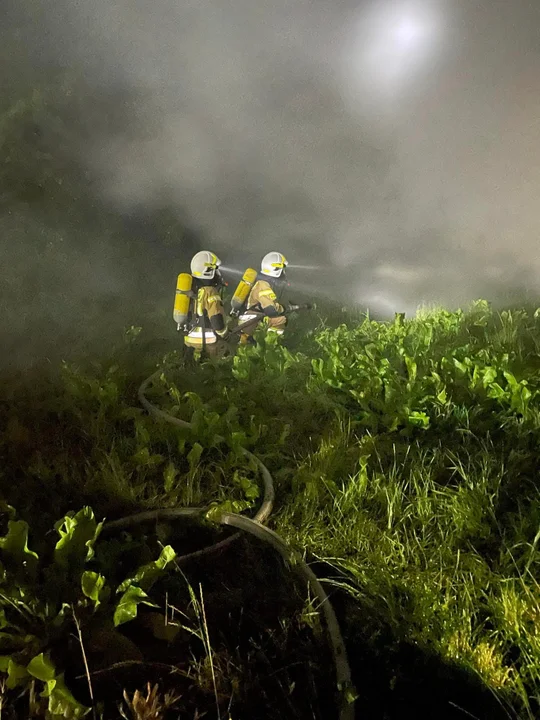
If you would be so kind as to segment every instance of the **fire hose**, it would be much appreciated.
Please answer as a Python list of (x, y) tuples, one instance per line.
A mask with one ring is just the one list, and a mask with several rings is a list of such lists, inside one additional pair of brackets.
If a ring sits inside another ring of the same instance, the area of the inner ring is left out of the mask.
[[(245, 532), (270, 545), (299, 576), (304, 580), (317, 599), (325, 620), (326, 629), (335, 668), (335, 675), (338, 697), (339, 720), (354, 720), (355, 714), (353, 701), (354, 695), (346, 649), (335, 612), (324, 588), (311, 569), (299, 554), (288, 546), (286, 542), (276, 533), (263, 525), (271, 514), (275, 495), (272, 475), (260, 459), (246, 449), (242, 449), (243, 454), (256, 464), (261, 474), (264, 489), (262, 503), (253, 519), (235, 513), (225, 512), (208, 512), (208, 508), (166, 508), (138, 513), (105, 524), (103, 531), (109, 532), (135, 526), (147, 522), (157, 522), (161, 520), (206, 519), (221, 525), (229, 526), (240, 531), (215, 544), (197, 551), (181, 556), (177, 560), (182, 564), (225, 548), (235, 541)], [(162, 410), (147, 399), (146, 393), (150, 386), (165, 372), (167, 368), (160, 368), (141, 383), (138, 393), (139, 400), (145, 409), (156, 418), (183, 429), (194, 430), (191, 423), (175, 417)], [(239, 332), (241, 325), (234, 329)], [(220, 442), (224, 438), (215, 438)]]
[[(263, 319), (268, 316), (262, 311), (249, 310), (250, 315), (256, 316), (238, 325), (230, 331), (230, 335), (241, 333), (245, 329), (259, 323)], [(308, 303), (300, 305), (295, 305), (291, 304), (281, 315), (287, 316), (292, 313), (298, 311), (316, 309), (316, 305), (311, 303)]]

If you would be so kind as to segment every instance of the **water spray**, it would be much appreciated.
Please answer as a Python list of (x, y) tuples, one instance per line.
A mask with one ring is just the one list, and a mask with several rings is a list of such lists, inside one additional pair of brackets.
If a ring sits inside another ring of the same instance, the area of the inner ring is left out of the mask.
[(292, 264), (288, 264), (287, 269), (287, 270), (291, 269), (305, 271), (314, 271), (321, 270), (325, 269), (321, 266), (317, 265), (310, 265)]
[(220, 267), (220, 271), (223, 272), (234, 275), (239, 276), (243, 275), (243, 271), (238, 269), (227, 266), (221, 265)]

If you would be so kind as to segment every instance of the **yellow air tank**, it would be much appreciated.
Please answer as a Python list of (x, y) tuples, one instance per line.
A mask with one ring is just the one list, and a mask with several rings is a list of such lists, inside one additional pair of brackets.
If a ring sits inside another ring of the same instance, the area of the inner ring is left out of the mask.
[(189, 318), (192, 293), (192, 289), (193, 277), (188, 273), (182, 273), (178, 275), (176, 289), (173, 317), (179, 329), (187, 323)]
[(257, 271), (249, 267), (245, 272), (236, 289), (231, 301), (231, 314), (235, 315), (240, 313), (257, 278)]

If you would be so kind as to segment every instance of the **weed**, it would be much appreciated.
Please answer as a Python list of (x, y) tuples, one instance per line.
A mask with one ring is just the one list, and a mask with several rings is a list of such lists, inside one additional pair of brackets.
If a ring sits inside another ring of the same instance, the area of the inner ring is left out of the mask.
[[(539, 713), (540, 616), (538, 580), (540, 569), (540, 494), (536, 482), (540, 436), (539, 317), (523, 310), (496, 312), (480, 301), (467, 310), (424, 309), (414, 318), (379, 323), (365, 316), (333, 326), (326, 321), (302, 343), (287, 348), (277, 338), (260, 336), (257, 347), (239, 348), (237, 356), (189, 370), (178, 357), (177, 370), (165, 369), (151, 399), (166, 411), (193, 424), (195, 431), (173, 429), (143, 415), (134, 395), (139, 382), (155, 368), (155, 361), (127, 368), (125, 357), (137, 357), (138, 334), (134, 328), (107, 362), (82, 366), (65, 365), (40, 386), (39, 401), (24, 385), (12, 390), (0, 409), (7, 431), (0, 445), (4, 495), (2, 560), (6, 570), (27, 581), (51, 555), (47, 534), (56, 517), (91, 503), (97, 517), (113, 517), (146, 507), (214, 504), (230, 510), (250, 513), (260, 498), (258, 475), (241, 450), (247, 448), (268, 464), (276, 481), (277, 512), (271, 520), (279, 533), (326, 568), (329, 580), (354, 608), (347, 628), (378, 658), (409, 646), (475, 673), (511, 716), (530, 719)], [(112, 585), (131, 580), (120, 597), (143, 608), (148, 600), (143, 578), (158, 561), (143, 539), (110, 540), (100, 561), (78, 554), (63, 571), (96, 573), (107, 580), (101, 589), (97, 577), (86, 575), (84, 601), (93, 608), (112, 602), (101, 595), (121, 556), (126, 573)], [(204, 687), (205, 711), (226, 713), (227, 703), (241, 693), (242, 673), (249, 675), (246, 648), (224, 653), (212, 622), (206, 622), (207, 631), (197, 641), (203, 650), (186, 670)], [(1, 630), (11, 652), (22, 652), (14, 628), (25, 627), (33, 655), (38, 656), (55, 620), (33, 596), (15, 597), (2, 585), (3, 608), (10, 624)], [(25, 664), (4, 662), (3, 704), (29, 661)], [(144, 703), (154, 711), (166, 696), (151, 686), (146, 695), (130, 696), (131, 712)], [(310, 605), (294, 610), (303, 627), (315, 622)], [(191, 605), (199, 624), (208, 608), (201, 594)], [(280, 680), (284, 709), (297, 692)], [(9, 560), (14, 547), (25, 555), (23, 566)], [(264, 664), (265, 644), (258, 640), (257, 658)], [(8, 505), (16, 507), (21, 519), (16, 521)], [(285, 612), (283, 628), (293, 628)]]

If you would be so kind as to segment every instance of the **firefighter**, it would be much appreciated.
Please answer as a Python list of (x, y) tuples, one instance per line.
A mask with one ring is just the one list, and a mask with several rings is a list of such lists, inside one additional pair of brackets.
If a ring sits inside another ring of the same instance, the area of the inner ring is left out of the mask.
[[(279, 302), (276, 292), (280, 289), (285, 279), (285, 267), (289, 264), (282, 253), (274, 251), (265, 255), (261, 263), (260, 273), (249, 294), (244, 312), (239, 318), (239, 324), (248, 323), (241, 329), (240, 344), (254, 344), (253, 334), (257, 328), (260, 322), (263, 322), (269, 332), (276, 332), (279, 336), (283, 334), (287, 321), (284, 308)], [(248, 320), (253, 320), (253, 324), (249, 324)], [(261, 320), (260, 312), (264, 314)]]
[(228, 347), (226, 341), (229, 332), (226, 323), (221, 290), (224, 284), (219, 268), (221, 261), (214, 253), (207, 251), (200, 251), (192, 258), (190, 268), (191, 274), (194, 280), (192, 289), (193, 303), (193, 310), (189, 329), (184, 339), (186, 347), (194, 352), (197, 357), (203, 354), (213, 357), (220, 357), (227, 353)]

